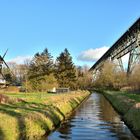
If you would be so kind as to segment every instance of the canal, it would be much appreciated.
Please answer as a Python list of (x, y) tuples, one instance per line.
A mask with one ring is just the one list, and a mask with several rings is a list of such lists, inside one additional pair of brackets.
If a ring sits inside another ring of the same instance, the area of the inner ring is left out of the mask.
[(93, 93), (71, 116), (68, 120), (61, 125), (58, 129), (50, 134), (46, 139), (47, 140), (136, 140), (136, 139), (133, 134), (132, 134), (128, 128), (121, 119), (119, 115), (113, 108), (110, 104), (104, 97), (103, 95), (97, 93)]

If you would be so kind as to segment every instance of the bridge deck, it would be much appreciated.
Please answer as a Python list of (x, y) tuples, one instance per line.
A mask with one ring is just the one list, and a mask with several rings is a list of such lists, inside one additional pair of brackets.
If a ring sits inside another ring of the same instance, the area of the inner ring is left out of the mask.
[[(117, 40), (104, 55), (90, 68), (90, 72), (91, 71), (95, 69), (98, 69), (99, 65), (100, 64), (104, 61), (108, 59), (109, 58), (113, 59), (118, 58), (116, 59), (120, 58), (131, 51), (134, 48), (138, 47), (138, 45), (136, 43), (138, 37), (137, 37), (140, 31), (140, 18), (138, 18), (132, 26)], [(140, 40), (139, 43), (140, 45)]]

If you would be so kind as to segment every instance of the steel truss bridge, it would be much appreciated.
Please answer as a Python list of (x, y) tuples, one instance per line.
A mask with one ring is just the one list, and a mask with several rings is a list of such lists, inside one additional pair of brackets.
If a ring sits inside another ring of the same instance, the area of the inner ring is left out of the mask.
[(90, 71), (92, 71), (94, 75), (97, 71), (100, 71), (106, 60), (116, 61), (118, 62), (118, 66), (122, 69), (120, 70), (124, 70), (122, 61), (122, 57), (127, 54), (129, 54), (129, 58), (128, 63), (127, 73), (130, 74), (133, 70), (136, 64), (140, 62), (140, 18), (138, 18), (134, 24), (117, 40), (103, 56), (90, 68)]

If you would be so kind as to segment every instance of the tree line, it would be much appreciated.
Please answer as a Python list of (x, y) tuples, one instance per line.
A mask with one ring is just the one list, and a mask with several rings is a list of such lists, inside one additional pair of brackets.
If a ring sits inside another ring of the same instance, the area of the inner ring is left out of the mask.
[(96, 76), (97, 77), (93, 79), (93, 87), (105, 89), (122, 90), (140, 90), (140, 71), (139, 73), (140, 68), (140, 64), (137, 64), (133, 70), (131, 74), (129, 74), (125, 71), (123, 71), (120, 69), (119, 69), (118, 65), (110, 61), (106, 61), (103, 66), (101, 70), (100, 70)]
[(85, 66), (81, 67), (82, 66), (76, 66), (73, 62), (72, 57), (68, 50), (69, 49), (64, 49), (64, 51), (60, 53), (60, 55), (54, 60), (52, 55), (49, 52), (47, 48), (46, 48), (41, 52), (37, 52), (32, 59), (33, 60), (26, 60), (23, 64), (9, 63), (9, 67), (11, 68), (11, 71), (13, 71), (14, 75), (11, 74), (7, 69), (8, 68), (4, 68), (3, 71), (6, 81), (10, 84), (18, 85), (22, 87), (22, 89), (23, 89), (30, 92), (33, 91), (37, 91), (42, 92), (50, 90), (54, 87), (61, 87), (70, 88), (71, 90), (82, 89), (86, 89), (90, 87), (91, 85), (92, 78), (91, 73), (87, 72), (89, 68)]

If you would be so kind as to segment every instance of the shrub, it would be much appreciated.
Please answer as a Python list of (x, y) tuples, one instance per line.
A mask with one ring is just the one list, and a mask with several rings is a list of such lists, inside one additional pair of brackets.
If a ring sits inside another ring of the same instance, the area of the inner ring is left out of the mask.
[(55, 75), (52, 74), (48, 75), (36, 77), (32, 79), (31, 79), (25, 83), (24, 84), (28, 92), (29, 91), (40, 91), (38, 92), (47, 91), (53, 89), (53, 87), (58, 87), (57, 81), (54, 76)]

